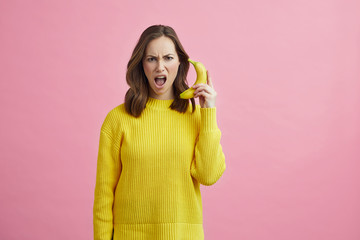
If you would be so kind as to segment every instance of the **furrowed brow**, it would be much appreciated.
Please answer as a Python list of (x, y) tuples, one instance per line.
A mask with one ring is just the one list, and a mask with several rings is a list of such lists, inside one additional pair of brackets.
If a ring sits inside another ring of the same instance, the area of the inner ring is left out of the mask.
[[(149, 55), (146, 55), (146, 57), (155, 57), (155, 58), (157, 57), (151, 54), (147, 54)], [(172, 53), (168, 53), (170, 54), (163, 55), (165, 56), (176, 55)]]

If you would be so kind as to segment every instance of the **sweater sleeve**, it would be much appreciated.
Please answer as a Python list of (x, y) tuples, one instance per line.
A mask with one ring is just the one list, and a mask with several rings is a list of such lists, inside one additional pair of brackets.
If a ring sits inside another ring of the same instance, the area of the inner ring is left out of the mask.
[(216, 118), (216, 108), (215, 107), (211, 108), (200, 108), (201, 120), (201, 124), (199, 133), (198, 138), (196, 142), (195, 149), (195, 156), (191, 164), (191, 175), (200, 183), (207, 186), (212, 185), (217, 182), (222, 175), (226, 168), (225, 157), (220, 142), (221, 136), (221, 132), (217, 125)]
[(94, 240), (111, 240), (113, 236), (113, 206), (115, 190), (121, 171), (121, 163), (119, 157), (119, 147), (111, 136), (110, 132), (102, 128), (100, 132), (100, 138), (98, 155), (97, 164), (96, 181), (94, 198), (93, 213)]

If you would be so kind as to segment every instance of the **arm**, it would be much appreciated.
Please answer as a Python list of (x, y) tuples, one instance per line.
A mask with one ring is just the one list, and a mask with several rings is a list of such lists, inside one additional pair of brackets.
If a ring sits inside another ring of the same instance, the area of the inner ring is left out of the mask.
[(121, 171), (121, 165), (119, 157), (119, 147), (112, 138), (109, 131), (105, 129), (101, 129), (97, 165), (96, 182), (94, 198), (93, 213), (94, 240), (111, 240), (113, 233), (113, 209), (114, 193)]
[(220, 142), (221, 136), (221, 132), (217, 125), (216, 120), (216, 108), (214, 107), (212, 108), (200, 108), (201, 118), (201, 123), (199, 135), (195, 147), (195, 157), (191, 164), (191, 175), (200, 183), (208, 186), (214, 184), (222, 175), (226, 168), (225, 158)]

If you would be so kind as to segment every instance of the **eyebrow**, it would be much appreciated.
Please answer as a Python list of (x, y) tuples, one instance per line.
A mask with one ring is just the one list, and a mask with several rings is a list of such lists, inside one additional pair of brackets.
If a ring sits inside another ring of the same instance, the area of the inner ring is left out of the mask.
[[(147, 57), (156, 57), (156, 56), (149, 54), (147, 55), (145, 56)], [(170, 53), (163, 56), (175, 55), (176, 54)]]

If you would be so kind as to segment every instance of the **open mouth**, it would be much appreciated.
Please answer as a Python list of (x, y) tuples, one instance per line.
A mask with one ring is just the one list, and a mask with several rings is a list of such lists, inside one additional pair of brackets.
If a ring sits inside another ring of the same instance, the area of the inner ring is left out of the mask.
[(155, 78), (155, 82), (157, 86), (163, 86), (165, 84), (166, 80), (166, 76), (160, 76)]

